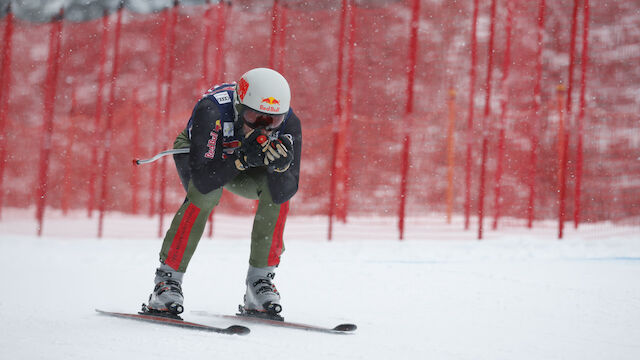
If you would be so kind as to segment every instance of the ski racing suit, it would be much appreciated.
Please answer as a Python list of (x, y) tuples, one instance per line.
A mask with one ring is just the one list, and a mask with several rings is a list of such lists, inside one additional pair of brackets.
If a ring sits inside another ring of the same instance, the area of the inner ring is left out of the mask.
[(293, 142), (293, 162), (285, 172), (269, 172), (266, 167), (254, 167), (240, 172), (234, 164), (236, 157), (235, 151), (239, 148), (244, 137), (241, 121), (235, 121), (234, 103), (233, 105), (235, 84), (223, 84), (208, 91), (195, 106), (186, 128), (179, 134), (174, 143), (174, 149), (189, 148), (189, 154), (175, 154), (174, 158), (180, 179), (187, 193), (185, 201), (175, 215), (164, 239), (160, 254), (160, 261), (179, 272), (185, 272), (204, 230), (208, 217), (221, 198), (223, 188), (245, 198), (258, 200), (257, 211), (255, 215), (251, 235), (250, 265), (259, 268), (278, 265), (284, 248), (283, 231), (289, 207), (289, 200), (298, 190), (302, 141), (300, 120), (290, 108), (283, 123), (272, 135), (289, 135)]

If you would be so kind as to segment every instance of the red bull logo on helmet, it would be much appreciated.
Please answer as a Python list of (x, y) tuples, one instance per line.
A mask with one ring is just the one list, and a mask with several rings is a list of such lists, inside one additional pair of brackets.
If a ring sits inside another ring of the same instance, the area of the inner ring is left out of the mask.
[(280, 105), (280, 101), (272, 97), (268, 97), (270, 98), (265, 98), (260, 102), (265, 103), (272, 105)]
[(280, 101), (276, 99), (273, 97), (267, 97), (269, 98), (264, 98), (261, 100), (260, 109), (261, 111), (270, 112), (279, 112), (280, 110)]

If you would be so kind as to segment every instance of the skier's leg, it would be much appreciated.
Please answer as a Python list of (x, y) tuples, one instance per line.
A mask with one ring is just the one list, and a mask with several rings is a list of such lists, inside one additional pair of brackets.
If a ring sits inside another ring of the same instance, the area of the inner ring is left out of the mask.
[[(173, 157), (180, 180), (187, 193), (185, 200), (174, 217), (170, 227), (165, 236), (160, 253), (160, 266), (156, 269), (155, 284), (154, 290), (150, 296), (148, 308), (152, 311), (170, 312), (176, 314), (180, 313), (184, 310), (182, 306), (183, 298), (181, 286), (184, 273), (202, 235), (208, 217), (212, 210), (218, 203), (222, 193), (222, 189), (218, 189), (206, 194), (202, 194), (196, 189), (191, 180), (191, 172), (188, 154), (175, 154)], [(191, 145), (186, 130), (179, 134), (174, 143), (174, 149), (187, 148)]]
[(280, 295), (272, 281), (275, 276), (275, 269), (279, 263), (281, 254), (284, 250), (283, 239), (283, 232), (288, 210), (288, 203), (278, 204), (273, 202), (269, 189), (265, 172), (256, 170), (246, 172), (237, 177), (224, 188), (238, 195), (251, 199), (255, 199), (259, 201), (253, 225), (251, 237), (251, 250), (246, 281), (247, 288), (245, 296), (245, 310), (252, 312), (267, 312), (274, 316), (281, 311), (280, 300)]
[(283, 232), (285, 223), (289, 208), (288, 203), (281, 204), (277, 204), (273, 202), (268, 186), (266, 174), (263, 170), (248, 170), (234, 178), (229, 184), (225, 185), (226, 189), (237, 195), (250, 199), (258, 200), (258, 207), (254, 219), (251, 237), (251, 250), (249, 262), (251, 266), (261, 268), (269, 266), (276, 266), (279, 264), (281, 255), (284, 250), (283, 239)]
[(217, 189), (206, 194), (199, 193), (191, 180), (187, 187), (187, 197), (174, 217), (170, 227), (165, 236), (160, 253), (160, 266), (156, 271), (154, 292), (150, 295), (148, 308), (152, 311), (169, 312), (176, 314), (182, 313), (183, 296), (181, 286), (184, 273), (201, 237), (209, 215), (213, 209), (218, 203), (222, 193), (222, 189)]
[(219, 202), (222, 192), (222, 188), (217, 189), (205, 194), (200, 193), (191, 180), (188, 186), (187, 197), (182, 205), (174, 217), (170, 227), (165, 236), (160, 254), (160, 258), (161, 262), (180, 272), (185, 272), (189, 262), (194, 253), (198, 243), (203, 233), (209, 215), (213, 209)]

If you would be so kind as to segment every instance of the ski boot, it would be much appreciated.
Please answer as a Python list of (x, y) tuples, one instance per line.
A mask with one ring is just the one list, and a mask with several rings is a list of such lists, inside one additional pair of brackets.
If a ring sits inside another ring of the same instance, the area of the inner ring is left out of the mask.
[(155, 282), (156, 284), (153, 291), (150, 295), (148, 305), (143, 304), (142, 312), (153, 315), (179, 318), (178, 314), (184, 312), (183, 303), (183, 297), (181, 284), (184, 273), (176, 271), (163, 263), (156, 271)]
[(284, 321), (283, 317), (278, 314), (283, 310), (280, 304), (280, 295), (272, 281), (275, 276), (275, 266), (260, 268), (249, 266), (249, 269), (246, 280), (246, 292), (244, 298), (244, 305), (239, 306), (239, 315), (245, 316), (249, 316), (273, 320)]

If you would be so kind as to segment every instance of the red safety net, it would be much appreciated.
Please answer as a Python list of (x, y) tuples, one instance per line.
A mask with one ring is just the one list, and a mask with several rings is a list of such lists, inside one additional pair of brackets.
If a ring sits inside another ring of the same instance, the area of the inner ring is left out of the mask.
[[(281, 71), (291, 84), (293, 108), (302, 120), (304, 141), (300, 190), (291, 204), (291, 215), (328, 215), (344, 220), (349, 216), (421, 216), (432, 214), (464, 216), (466, 206), (473, 225), (481, 203), (485, 220), (522, 226), (541, 220), (640, 224), (640, 99), (638, 95), (640, 51), (640, 18), (633, 2), (616, 0), (592, 7), (587, 0), (559, 2), (497, 0), (493, 28), (490, 1), (397, 1), (358, 2), (335, 0), (319, 2), (241, 2), (170, 8), (158, 13), (142, 14), (123, 9), (119, 33), (117, 12), (89, 22), (31, 23), (9, 15), (0, 20), (2, 41), (2, 84), (0, 96), (0, 147), (3, 167), (0, 173), (0, 207), (37, 207), (42, 183), (47, 183), (44, 206), (59, 209), (151, 214), (175, 212), (185, 196), (170, 157), (149, 165), (132, 166), (132, 158), (146, 158), (171, 147), (174, 137), (184, 128), (196, 101), (206, 89), (220, 81), (233, 81), (248, 69), (267, 65)], [(225, 194), (215, 213), (249, 214), (255, 203)], [(474, 84), (469, 84), (474, 40), (476, 61)], [(474, 3), (479, 3), (476, 33), (472, 33)], [(416, 42), (411, 43), (411, 18), (417, 19)], [(51, 56), (57, 36), (60, 43), (59, 57)], [(46, 126), (47, 107), (53, 112), (52, 126)], [(480, 191), (481, 168), (485, 169), (484, 193)], [(493, 60), (490, 69), (488, 51), (493, 37)], [(486, 164), (482, 164), (483, 139), (487, 144)], [(492, 90), (488, 110), (485, 103), (488, 87)], [(412, 50), (415, 55), (415, 69), (409, 69)], [(48, 166), (41, 166), (44, 152), (48, 154)], [(402, 172), (405, 154), (409, 168)], [(468, 143), (472, 152), (466, 160)]]

